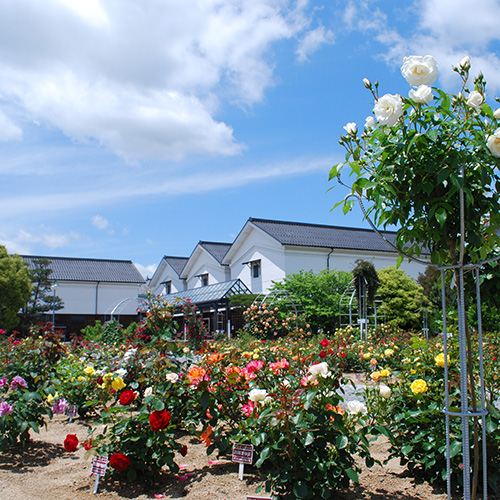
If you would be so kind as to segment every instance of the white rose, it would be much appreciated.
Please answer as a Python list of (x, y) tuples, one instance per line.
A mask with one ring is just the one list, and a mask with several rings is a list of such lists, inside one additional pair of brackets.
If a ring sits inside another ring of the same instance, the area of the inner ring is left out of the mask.
[(309, 373), (316, 379), (319, 375), (326, 376), (329, 370), (328, 371), (328, 366), (326, 362), (322, 362), (313, 365), (308, 368)]
[(356, 135), (357, 130), (357, 126), (355, 122), (349, 122), (343, 127), (348, 134), (353, 136)]
[(354, 400), (347, 402), (347, 411), (351, 414), (367, 413), (367, 409), (364, 403)]
[(432, 93), (432, 89), (426, 85), (421, 85), (416, 89), (411, 89), (409, 92), (409, 97), (415, 101), (415, 102), (423, 104), (427, 104), (432, 101), (434, 97)]
[(388, 386), (384, 384), (380, 384), (379, 388), (380, 394), (383, 398), (388, 399), (389, 399), (392, 393), (392, 390)]
[(152, 387), (149, 387), (145, 389), (144, 393), (144, 397), (147, 397), (153, 394), (153, 390)]
[(178, 382), (179, 378), (178, 374), (174, 373), (168, 373), (166, 376), (166, 380), (171, 382), (172, 383)]
[(430, 85), (435, 82), (438, 76), (438, 69), (436, 60), (430, 54), (425, 56), (413, 56), (405, 57), (401, 71), (402, 75), (411, 86), (418, 87), (421, 85)]
[(469, 69), (471, 64), (470, 63), (471, 60), (469, 56), (467, 55), (463, 57), (459, 64), (459, 67), (463, 69), (467, 70)]
[(121, 368), (117, 370), (116, 370), (114, 374), (114, 375), (119, 377), (124, 378), (127, 374), (128, 373), (126, 369)]
[(500, 119), (500, 108), (498, 108), (494, 113), (494, 117), (498, 119)]
[(472, 91), (469, 95), (468, 99), (467, 100), (467, 105), (473, 108), (478, 111), (481, 107), (484, 101), (484, 99), (481, 93), (477, 91)]
[(249, 394), (249, 399), (254, 402), (257, 402), (265, 400), (268, 395), (265, 389), (252, 389)]
[(494, 157), (500, 158), (500, 128), (495, 131), (495, 133), (487, 138), (487, 146), (491, 153)]
[(374, 116), (368, 116), (365, 121), (365, 129), (373, 129), (375, 126), (375, 121), (373, 117)]
[(402, 101), (399, 95), (386, 94), (378, 99), (373, 109), (375, 116), (380, 124), (390, 126), (395, 125), (403, 113)]

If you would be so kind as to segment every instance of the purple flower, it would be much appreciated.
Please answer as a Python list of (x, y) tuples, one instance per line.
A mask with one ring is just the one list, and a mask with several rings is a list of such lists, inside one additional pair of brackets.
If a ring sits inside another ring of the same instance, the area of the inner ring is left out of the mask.
[(7, 402), (4, 402), (0, 403), (0, 417), (4, 415), (5, 414), (11, 414), (13, 410), (13, 407), (9, 404)]
[(7, 378), (4, 378), (0, 379), (0, 388), (5, 386), (6, 385), (7, 385), (8, 380)]
[(27, 387), (27, 383), (26, 382), (22, 377), (19, 376), (15, 376), (11, 382), (10, 387), (13, 389), (15, 389), (19, 387), (25, 388)]
[(55, 404), (53, 404), (52, 409), (53, 413), (56, 414), (65, 414), (66, 411), (68, 406), (66, 399), (62, 398), (63, 399), (56, 400)]

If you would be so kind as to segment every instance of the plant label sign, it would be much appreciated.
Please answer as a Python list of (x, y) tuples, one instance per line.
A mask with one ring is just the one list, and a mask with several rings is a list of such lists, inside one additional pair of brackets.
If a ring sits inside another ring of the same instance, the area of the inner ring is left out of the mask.
[(104, 476), (106, 471), (108, 460), (108, 456), (99, 457), (101, 456), (96, 456), (92, 463), (92, 468), (91, 473), (97, 476), (96, 477), (93, 494), (97, 494), (99, 482), (100, 477)]
[(247, 495), (247, 500), (273, 500), (273, 498), (271, 497), (253, 496), (251, 496)]
[(253, 449), (254, 449), (253, 445), (247, 445), (241, 444), (239, 445), (234, 445), (232, 455), (232, 461), (238, 463), (251, 465), (253, 462)]

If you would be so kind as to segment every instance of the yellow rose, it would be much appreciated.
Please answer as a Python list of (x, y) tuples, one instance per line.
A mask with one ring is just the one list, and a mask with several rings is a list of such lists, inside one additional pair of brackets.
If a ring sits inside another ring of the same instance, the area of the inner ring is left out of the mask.
[(426, 382), (422, 379), (416, 379), (411, 385), (411, 390), (414, 395), (416, 395), (424, 393), (428, 391), (428, 387)]
[(381, 376), (381, 372), (377, 371), (376, 371), (371, 374), (371, 378), (375, 381), (378, 381)]
[(387, 377), (391, 375), (391, 374), (390, 370), (386, 369), (384, 369), (380, 371), (380, 376), (383, 377)]
[[(436, 365), (442, 368), (444, 368), (445, 364), (445, 358), (444, 353), (440, 353), (435, 357), (435, 361)], [(450, 359), (448, 354), (447, 359), (448, 364), (450, 363)]]
[(94, 375), (95, 371), (93, 367), (91, 366), (87, 366), (84, 370), (84, 372), (85, 374), (90, 376)]
[(53, 400), (55, 399), (57, 395), (56, 393), (56, 396), (54, 396), (51, 394), (49, 394), (46, 399), (49, 404), (52, 404)]
[(394, 350), (392, 349), (387, 349), (384, 351), (384, 355), (388, 357), (394, 354)]
[(112, 383), (112, 388), (118, 391), (124, 388), (126, 385), (121, 377), (118, 377), (114, 379)]
[(364, 359), (370, 359), (371, 355), (371, 353), (364, 353), (363, 356)]
[(259, 357), (259, 354), (255, 353), (256, 354), (253, 354), (252, 358), (255, 359), (259, 359), (260, 355)]
[(87, 381), (87, 378), (82, 376), (80, 376), (76, 379), (80, 382), (84, 382)]

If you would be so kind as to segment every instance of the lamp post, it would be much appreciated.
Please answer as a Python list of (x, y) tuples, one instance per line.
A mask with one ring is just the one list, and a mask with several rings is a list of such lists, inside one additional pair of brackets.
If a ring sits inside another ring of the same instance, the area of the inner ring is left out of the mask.
[(55, 332), (55, 304), (56, 292), (56, 288), (60, 286), (59, 285), (56, 279), (54, 279), (52, 284), (53, 294), (53, 304), (52, 323), (52, 328), (54, 334)]

